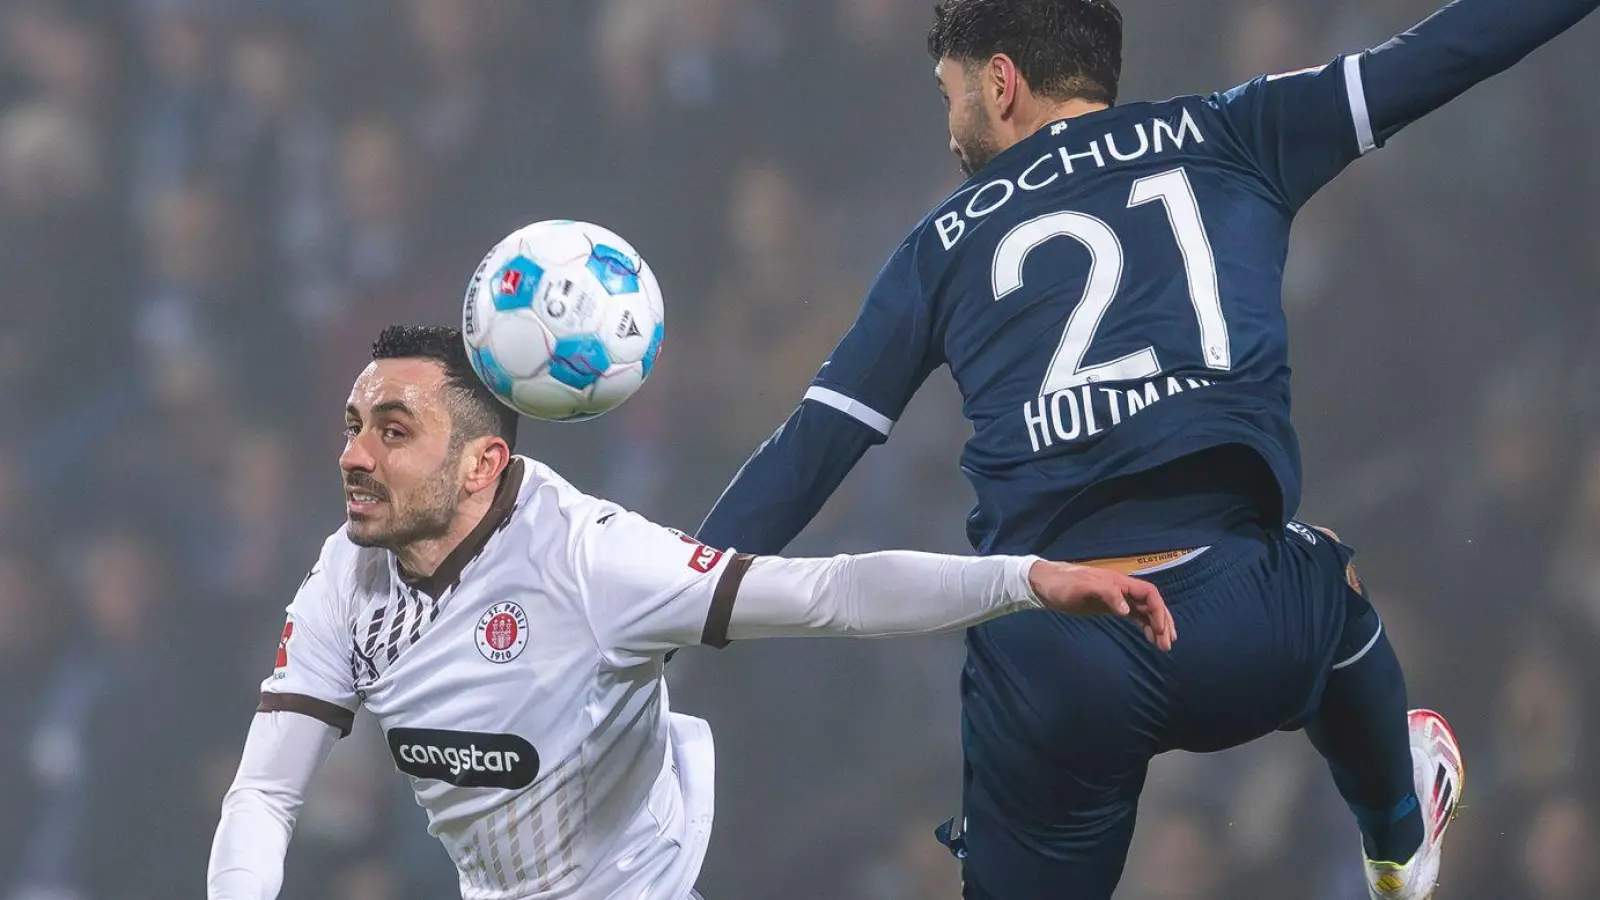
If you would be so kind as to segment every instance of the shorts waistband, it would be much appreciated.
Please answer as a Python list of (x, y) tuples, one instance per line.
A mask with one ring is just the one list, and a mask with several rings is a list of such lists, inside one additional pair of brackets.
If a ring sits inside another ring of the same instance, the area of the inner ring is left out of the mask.
[(1192, 547), (1153, 552), (1128, 556), (1093, 559), (1079, 561), (1075, 564), (1097, 568), (1106, 569), (1125, 575), (1145, 575), (1182, 565), (1190, 561), (1194, 557), (1209, 549), (1208, 545), (1200, 547)]
[(1162, 590), (1168, 590), (1208, 579), (1218, 572), (1232, 567), (1245, 559), (1254, 557), (1266, 551), (1268, 541), (1266, 531), (1252, 529), (1239, 533), (1228, 534), (1203, 547), (1179, 548), (1124, 557), (1078, 561), (1079, 565), (1086, 565), (1135, 576), (1152, 583)]

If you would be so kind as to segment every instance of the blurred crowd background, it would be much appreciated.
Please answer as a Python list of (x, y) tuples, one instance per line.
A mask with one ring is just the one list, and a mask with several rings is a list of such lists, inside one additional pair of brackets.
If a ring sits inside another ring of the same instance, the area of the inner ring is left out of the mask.
[[(461, 290), (483, 250), (521, 223), (558, 216), (599, 221), (627, 235), (655, 265), (670, 310), (663, 362), (638, 399), (584, 426), (523, 425), (519, 450), (662, 522), (692, 530), (742, 459), (784, 418), (854, 312), (876, 268), (915, 221), (958, 182), (923, 41), (932, 0), (0, 0), (0, 764), (0, 899), (131, 900), (200, 896), (210, 836), (293, 591), (341, 513), (337, 473), (342, 401), (379, 327), (393, 321), (456, 321)], [(1590, 759), (1600, 719), (1600, 404), (1600, 164), (1600, 22), (1592, 21), (1357, 165), (1303, 213), (1284, 297), (1296, 335), (1297, 406), (1310, 484), (1303, 513), (1351, 542), (1408, 669), (1413, 699), (1449, 714), (1464, 741), (1472, 779), (1444, 871), (1451, 900), (1590, 900), (1600, 895), (1600, 786)], [(718, 827), (701, 886), (712, 900), (899, 900), (956, 896), (956, 868), (930, 830), (957, 809), (959, 637), (891, 642), (780, 642), (682, 654), (671, 668), (675, 705), (711, 719), (720, 737)], [(1362, 898), (1355, 831), (1303, 736), (1288, 734), (1226, 755), (1163, 758), (1153, 771), (1122, 899)], [(1434, 0), (1127, 2), (1126, 99), (1207, 91), (1381, 41), (1431, 10)], [(291, 849), (285, 898), (420, 900), (454, 896), (454, 874), (367, 719), (323, 772)], [(965, 552), (961, 524), (972, 495), (954, 465), (965, 431), (950, 383), (936, 376), (884, 448), (871, 453), (794, 553), (908, 547)]]

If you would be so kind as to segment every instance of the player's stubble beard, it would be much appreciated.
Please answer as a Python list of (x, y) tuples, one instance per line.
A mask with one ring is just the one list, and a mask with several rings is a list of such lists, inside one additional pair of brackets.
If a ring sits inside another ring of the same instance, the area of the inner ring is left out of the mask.
[(961, 99), (966, 109), (962, 120), (952, 135), (960, 151), (959, 160), (961, 170), (966, 177), (970, 178), (987, 166), (1000, 151), (999, 143), (990, 124), (980, 101), (973, 90)]
[(463, 448), (452, 444), (444, 462), (412, 491), (404, 503), (397, 503), (393, 493), (365, 472), (352, 472), (345, 477), (346, 488), (372, 492), (383, 499), (388, 511), (388, 522), (349, 520), (347, 532), (349, 539), (358, 546), (380, 548), (395, 552), (420, 541), (445, 537), (454, 522), (461, 490), (456, 479)]

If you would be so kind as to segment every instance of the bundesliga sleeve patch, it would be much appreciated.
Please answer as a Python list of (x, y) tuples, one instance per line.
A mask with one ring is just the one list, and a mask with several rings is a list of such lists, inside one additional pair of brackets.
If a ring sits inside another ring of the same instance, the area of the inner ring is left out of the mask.
[(690, 568), (703, 574), (708, 573), (717, 565), (723, 555), (723, 551), (717, 550), (707, 546), (699, 545), (692, 554), (689, 563)]
[(282, 677), (288, 665), (289, 658), (288, 653), (289, 644), (293, 635), (294, 625), (292, 616), (285, 621), (276, 652), (274, 667), (274, 677)]
[(689, 567), (695, 571), (706, 575), (714, 568), (724, 555), (723, 551), (712, 548), (701, 543), (694, 538), (676, 529), (668, 529), (673, 533), (677, 535), (683, 542), (690, 545), (694, 548), (688, 561)]

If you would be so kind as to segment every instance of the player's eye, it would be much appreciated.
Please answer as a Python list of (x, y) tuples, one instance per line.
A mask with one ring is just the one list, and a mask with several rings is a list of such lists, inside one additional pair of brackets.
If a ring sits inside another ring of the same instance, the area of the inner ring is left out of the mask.
[(401, 440), (406, 436), (403, 430), (395, 426), (386, 426), (383, 430), (383, 435), (386, 440), (395, 441)]
[(344, 426), (343, 433), (347, 440), (353, 439), (358, 436), (361, 430), (361, 426), (357, 423), (348, 423)]

